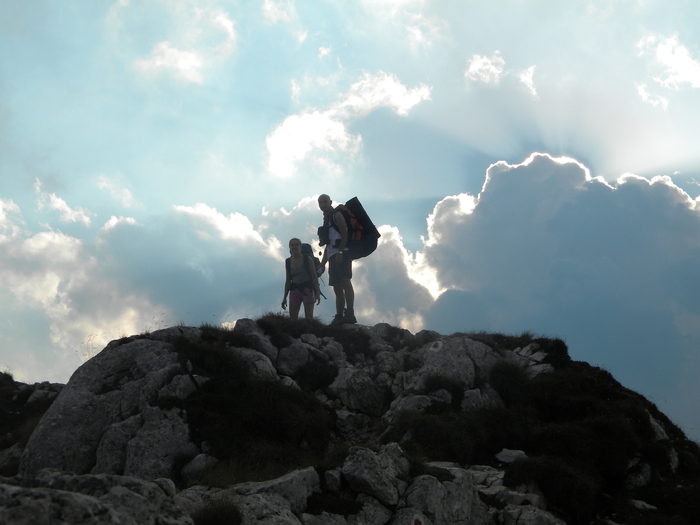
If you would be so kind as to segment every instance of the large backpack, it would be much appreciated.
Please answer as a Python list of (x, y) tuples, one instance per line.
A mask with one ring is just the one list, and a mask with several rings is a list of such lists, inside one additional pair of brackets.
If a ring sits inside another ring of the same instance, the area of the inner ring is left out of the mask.
[(302, 243), (301, 248), (302, 255), (306, 256), (311, 257), (314, 263), (315, 269), (318, 278), (324, 273), (325, 267), (321, 265), (321, 261), (316, 257), (310, 244), (306, 243)]
[[(376, 250), (378, 241), (380, 234), (371, 220), (357, 197), (353, 197), (343, 205), (336, 206), (335, 211), (340, 211), (344, 216), (348, 230), (348, 242), (347, 246), (351, 259), (359, 259), (368, 256)], [(331, 218), (331, 227), (336, 227), (333, 220)], [(319, 230), (319, 237), (321, 237), (322, 226)]]

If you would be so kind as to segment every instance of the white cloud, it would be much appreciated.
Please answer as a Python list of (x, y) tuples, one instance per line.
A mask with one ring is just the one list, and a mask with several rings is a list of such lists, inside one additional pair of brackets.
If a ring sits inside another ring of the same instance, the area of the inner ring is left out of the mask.
[(338, 169), (329, 156), (338, 153), (352, 155), (360, 149), (361, 137), (350, 134), (347, 129), (348, 122), (354, 119), (363, 117), (375, 110), (382, 107), (390, 108), (402, 116), (406, 116), (411, 108), (422, 101), (430, 99), (431, 88), (422, 84), (418, 88), (408, 89), (394, 76), (381, 71), (375, 74), (366, 73), (343, 94), (338, 101), (325, 110), (307, 110), (299, 114), (287, 117), (266, 139), (269, 156), (268, 166), (271, 173), (279, 177), (290, 177), (295, 173), (297, 164), (315, 152), (321, 153), (312, 160), (332, 170)]
[(124, 207), (129, 207), (134, 204), (135, 201), (129, 189), (121, 187), (115, 181), (110, 179), (104, 175), (100, 175), (98, 178), (97, 187), (102, 190), (107, 192), (116, 200), (120, 201)]
[[(281, 243), (273, 235), (265, 241), (261, 235), (254, 227), (250, 220), (245, 215), (235, 212), (226, 216), (206, 204), (199, 203), (194, 206), (174, 206), (173, 209), (178, 213), (186, 215), (213, 228), (222, 240), (238, 242), (244, 244), (253, 244), (263, 249), (266, 254), (273, 258), (280, 258)], [(209, 234), (203, 230), (198, 230), (199, 234), (205, 237)]]
[(538, 97), (536, 89), (534, 85), (534, 81), (533, 79), (536, 66), (531, 66), (531, 67), (522, 72), (518, 77), (521, 82), (527, 87), (530, 92), (534, 97)]
[(149, 57), (135, 62), (136, 68), (142, 72), (151, 73), (169, 72), (174, 76), (188, 82), (199, 84), (204, 83), (204, 71), (229, 57), (235, 48), (237, 37), (234, 21), (223, 10), (210, 10), (201, 8), (183, 9), (173, 8), (173, 13), (181, 22), (180, 26), (185, 28), (169, 39), (156, 43)]
[(178, 76), (190, 82), (197, 83), (202, 83), (203, 79), (201, 72), (202, 65), (202, 61), (200, 57), (197, 53), (190, 51), (182, 51), (173, 47), (171, 43), (166, 40), (155, 45), (150, 58), (136, 62), (137, 67), (144, 71), (158, 71), (162, 69), (171, 70)]
[(82, 222), (86, 226), (90, 226), (91, 222), (91, 216), (90, 212), (80, 207), (71, 208), (63, 199), (57, 197), (55, 193), (48, 194), (42, 190), (42, 184), (37, 178), (34, 185), (35, 190), (38, 195), (37, 205), (39, 209), (46, 208), (60, 212), (60, 220), (64, 222)]
[(138, 222), (134, 218), (128, 217), (117, 217), (113, 215), (100, 229), (98, 233), (98, 240), (100, 235), (121, 225), (137, 226)]
[(654, 95), (648, 92), (648, 88), (646, 84), (637, 84), (637, 90), (638, 94), (643, 101), (655, 107), (659, 107), (665, 110), (668, 106), (668, 99), (659, 95)]
[(467, 68), (464, 74), (467, 81), (481, 82), (487, 84), (492, 84), (497, 85), (504, 74), (505, 61), (497, 49), (492, 57), (488, 57), (474, 54), (467, 62)]
[(448, 24), (443, 20), (436, 18), (426, 18), (423, 14), (417, 13), (407, 13), (404, 26), (409, 35), (409, 39), (411, 46), (414, 50), (430, 48), (435, 40), (443, 37), (448, 28)]
[(276, 1), (270, 0), (264, 0), (262, 7), (263, 14), (266, 19), (272, 23), (275, 23), (279, 21), (285, 22), (289, 22), (296, 17), (296, 11), (293, 2), (289, 0), (280, 0)]
[(694, 88), (700, 87), (700, 60), (692, 58), (690, 50), (679, 42), (678, 34), (665, 38), (652, 36), (641, 39), (638, 44), (642, 54), (651, 51), (656, 61), (663, 69), (662, 75), (654, 79), (665, 87), (676, 90), (682, 85), (687, 84)]
[(331, 48), (329, 47), (320, 47), (319, 49), (318, 58), (322, 59), (326, 56), (328, 56), (331, 52)]

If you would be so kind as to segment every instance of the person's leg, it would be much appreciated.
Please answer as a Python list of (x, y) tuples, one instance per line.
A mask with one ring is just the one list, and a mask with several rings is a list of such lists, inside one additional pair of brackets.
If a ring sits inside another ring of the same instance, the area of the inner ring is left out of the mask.
[(344, 294), (346, 306), (349, 309), (354, 309), (354, 290), (351, 279), (347, 277), (342, 279), (342, 283)]
[(290, 318), (293, 320), (297, 320), (301, 306), (301, 303), (290, 303), (289, 306), (289, 310)]
[(313, 290), (309, 290), (305, 295), (304, 303), (304, 309), (305, 319), (309, 320), (313, 320), (313, 315), (316, 297), (315, 298), (315, 293)]
[(337, 284), (333, 287), (336, 298), (336, 313), (341, 316), (343, 315), (346, 302), (344, 287), (342, 283)]

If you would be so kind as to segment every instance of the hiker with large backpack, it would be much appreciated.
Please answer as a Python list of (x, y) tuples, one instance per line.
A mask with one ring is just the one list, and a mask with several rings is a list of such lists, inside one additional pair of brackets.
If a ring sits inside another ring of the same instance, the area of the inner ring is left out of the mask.
[(290, 257), (285, 260), (286, 277), (283, 300), (281, 304), (282, 310), (287, 308), (287, 298), (289, 294), (289, 313), (292, 320), (297, 320), (301, 306), (303, 303), (305, 318), (309, 320), (313, 319), (314, 303), (320, 304), (321, 294), (317, 275), (323, 271), (320, 267), (318, 274), (314, 256), (302, 252), (302, 241), (294, 237), (289, 243)]
[(327, 194), (319, 195), (318, 204), (324, 216), (324, 223), (318, 230), (320, 246), (326, 246), (321, 264), (329, 263), (329, 284), (333, 287), (336, 298), (336, 314), (331, 324), (353, 324), (357, 322), (354, 311), (354, 302), (355, 296), (352, 281), (352, 260), (370, 255), (376, 248), (379, 234), (357, 199), (353, 198), (344, 205), (339, 205), (334, 208), (332, 201)]

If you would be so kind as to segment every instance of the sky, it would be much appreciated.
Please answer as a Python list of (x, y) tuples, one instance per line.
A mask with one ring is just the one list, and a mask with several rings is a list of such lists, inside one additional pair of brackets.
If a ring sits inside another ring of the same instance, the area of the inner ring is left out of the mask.
[[(361, 324), (389, 323), (416, 331), (523, 333), (563, 338), (573, 358), (607, 369), (625, 386), (649, 398), (693, 439), (700, 441), (700, 49), (700, 3), (692, 1), (614, 0), (531, 1), (399, 0), (155, 0), (37, 1), (5, 0), (0, 3), (0, 369), (25, 382), (66, 382), (77, 367), (111, 340), (177, 324), (224, 324), (281, 310), (289, 238), (297, 237), (316, 246), (321, 215), (315, 199), (325, 192), (338, 204), (357, 195), (382, 233), (376, 253), (355, 264), (356, 315)], [(328, 323), (335, 312), (332, 289), (322, 284), (326, 297), (315, 313)]]

